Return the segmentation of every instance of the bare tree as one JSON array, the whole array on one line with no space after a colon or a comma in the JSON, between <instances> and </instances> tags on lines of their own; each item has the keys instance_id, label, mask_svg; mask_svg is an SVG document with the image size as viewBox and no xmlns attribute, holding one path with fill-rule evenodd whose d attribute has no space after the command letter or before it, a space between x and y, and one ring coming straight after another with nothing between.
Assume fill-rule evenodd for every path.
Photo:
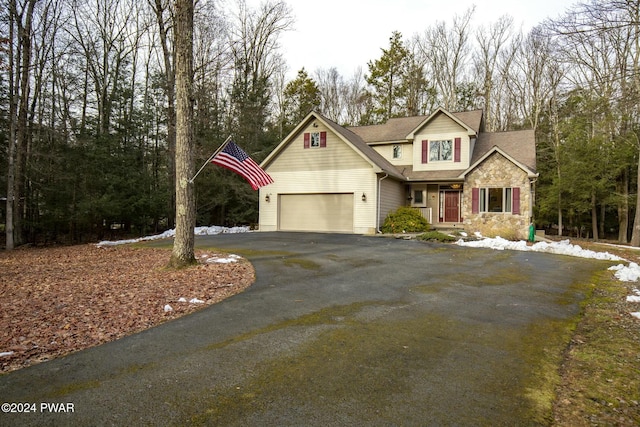
<instances>
[{"instance_id":1,"label":"bare tree","mask_svg":"<svg viewBox=\"0 0 640 427\"><path fill-rule=\"evenodd\" d=\"M315 76L321 97L321 102L320 111L329 118L339 123L344 120L344 112L345 108L342 96L344 84L343 78L335 67L327 69L319 69L315 71Z\"/></svg>"},{"instance_id":2,"label":"bare tree","mask_svg":"<svg viewBox=\"0 0 640 427\"><path fill-rule=\"evenodd\" d=\"M28 0L19 11L16 0L10 0L9 5L10 40L16 42L11 44L9 52L10 63L9 74L10 94L10 128L8 158L7 200L6 239L6 248L10 250L22 243L22 234L23 190L24 186L23 177L29 133L27 117L28 113L31 84L32 62L32 44L34 11L37 0Z\"/></svg>"},{"instance_id":3,"label":"bare tree","mask_svg":"<svg viewBox=\"0 0 640 427\"><path fill-rule=\"evenodd\" d=\"M421 48L430 65L442 102L443 107L450 110L455 110L458 106L458 90L468 66L468 57L471 49L469 39L471 32L470 24L475 10L475 6L466 11L462 16L456 15L453 20L453 26L449 29L444 21L440 21L426 31L420 40Z\"/></svg>"},{"instance_id":4,"label":"bare tree","mask_svg":"<svg viewBox=\"0 0 640 427\"><path fill-rule=\"evenodd\" d=\"M636 132L640 110L640 5L637 1L617 0L596 1L592 0L577 6L560 19L549 22L547 26L555 35L565 56L573 66L573 71L569 76L575 86L591 92L599 101L602 111L598 117L594 116L597 132L602 135L607 142L607 151L616 150L620 144L632 144L636 151L640 151L640 141ZM627 238L628 204L627 181L629 174L622 169L618 178L619 195L618 200L619 240L624 242ZM640 246L640 198L637 198L631 241L632 246ZM596 221L594 220L594 237L597 232ZM640 160L636 168L640 173ZM640 174L636 184L640 186Z\"/></svg>"},{"instance_id":5,"label":"bare tree","mask_svg":"<svg viewBox=\"0 0 640 427\"><path fill-rule=\"evenodd\" d=\"M358 125L369 124L367 113L370 109L371 103L366 90L366 83L363 71L359 66L344 87L344 91L343 96L345 100L346 109L345 114L345 122L352 125Z\"/></svg>"},{"instance_id":6,"label":"bare tree","mask_svg":"<svg viewBox=\"0 0 640 427\"><path fill-rule=\"evenodd\" d=\"M513 18L507 15L503 15L496 22L491 24L487 27L481 26L476 33L477 49L474 56L474 65L476 74L481 90L484 103L485 121L487 131L494 131L498 129L498 117L500 90L500 80L501 75L499 72L500 60L506 57L502 54L505 46L511 35L511 31L513 26Z\"/></svg>"},{"instance_id":7,"label":"bare tree","mask_svg":"<svg viewBox=\"0 0 640 427\"><path fill-rule=\"evenodd\" d=\"M114 105L119 87L119 80L123 77L127 63L136 47L130 40L139 35L134 18L137 14L132 12L136 7L137 2L133 0L96 0L92 3L87 0L73 0L72 9L74 24L68 31L78 45L79 52L84 58L89 83L93 85L96 107L98 111L98 122L96 128L97 135L105 135L109 133L112 123L112 117Z\"/></svg>"},{"instance_id":8,"label":"bare tree","mask_svg":"<svg viewBox=\"0 0 640 427\"><path fill-rule=\"evenodd\" d=\"M238 9L231 28L231 51L235 74L231 101L234 109L232 115L235 119L235 128L239 139L243 140L245 147L251 150L259 149L259 137L263 130L269 109L269 91L272 77L283 64L278 53L280 35L291 27L293 21L289 6L282 1L262 3L257 11L248 7L245 0L238 0Z\"/></svg>"},{"instance_id":9,"label":"bare tree","mask_svg":"<svg viewBox=\"0 0 640 427\"><path fill-rule=\"evenodd\" d=\"M552 41L541 28L534 28L523 40L513 39L513 59L509 62L509 66L502 69L508 77L509 84L507 86L515 103L520 108L520 116L532 129L536 130L541 116L552 93L560 83L564 75L561 61L556 55Z\"/></svg>"}]
</instances>

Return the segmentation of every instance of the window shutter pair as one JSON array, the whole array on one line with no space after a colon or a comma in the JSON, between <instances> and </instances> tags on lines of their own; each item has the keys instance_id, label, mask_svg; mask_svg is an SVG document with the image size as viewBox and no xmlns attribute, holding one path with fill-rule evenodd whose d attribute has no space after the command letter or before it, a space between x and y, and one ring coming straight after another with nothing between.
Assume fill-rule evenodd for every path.
<instances>
[{"instance_id":1,"label":"window shutter pair","mask_svg":"<svg viewBox=\"0 0 640 427\"><path fill-rule=\"evenodd\" d=\"M326 147L327 143L327 133L328 132L324 131L320 133L320 147L322 148ZM311 134L309 133L304 133L304 149L306 149L310 148L310 144Z\"/></svg>"},{"instance_id":2,"label":"window shutter pair","mask_svg":"<svg viewBox=\"0 0 640 427\"><path fill-rule=\"evenodd\" d=\"M461 138L455 138L454 143L454 162L461 162ZM422 163L424 164L428 163L428 140L422 140Z\"/></svg>"},{"instance_id":3,"label":"window shutter pair","mask_svg":"<svg viewBox=\"0 0 640 427\"><path fill-rule=\"evenodd\" d=\"M516 215L520 214L520 187L512 187L512 214ZM479 197L479 188L472 188L472 214L479 214L479 206L480 202Z\"/></svg>"}]
</instances>

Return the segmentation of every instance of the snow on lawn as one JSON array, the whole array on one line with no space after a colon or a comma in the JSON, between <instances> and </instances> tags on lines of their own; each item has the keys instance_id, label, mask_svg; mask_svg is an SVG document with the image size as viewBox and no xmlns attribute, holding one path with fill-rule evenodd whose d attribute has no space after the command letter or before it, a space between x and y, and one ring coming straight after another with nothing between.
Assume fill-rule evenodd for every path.
<instances>
[{"instance_id":1,"label":"snow on lawn","mask_svg":"<svg viewBox=\"0 0 640 427\"><path fill-rule=\"evenodd\" d=\"M500 237L492 238L483 238L480 234L475 234L480 240L470 241L465 241L461 239L455 243L461 246L502 250L506 249L524 251L542 252L602 260L619 261L627 261L627 260L607 252L597 252L590 250L583 249L578 245L570 244L569 240L565 240L558 242L539 242L529 245L524 241L509 241ZM637 282L640 278L640 266L632 261L627 266L620 264L610 267L609 270L615 271L614 275L618 280L628 282ZM627 297L627 302L632 302L636 303L640 302L640 290L634 289L635 295ZM640 312L631 312L632 316L640 319Z\"/></svg>"},{"instance_id":2,"label":"snow on lawn","mask_svg":"<svg viewBox=\"0 0 640 427\"><path fill-rule=\"evenodd\" d=\"M175 236L175 229L171 229L157 235L153 235L139 238L114 241L102 241L96 244L99 247L112 246L126 244L170 238ZM248 226L240 227L203 226L194 228L194 235L213 235L225 233L243 233L251 231ZM209 263L234 263L239 261L242 257L231 253L228 257L219 257L216 255L205 255L202 255L202 261ZM188 301L183 296L177 301L181 303L200 304L206 302L197 298L192 298ZM173 307L167 303L163 308L165 313L173 311ZM7 354L0 353L0 357Z\"/></svg>"},{"instance_id":3,"label":"snow on lawn","mask_svg":"<svg viewBox=\"0 0 640 427\"><path fill-rule=\"evenodd\" d=\"M203 226L194 228L195 235L213 235L225 233L242 233L249 232L250 230L249 226L233 227L209 226ZM100 247L134 243L146 241L156 240L174 237L175 235L175 229L171 229L157 235L148 236L135 239L131 239L114 241L102 241L96 244Z\"/></svg>"},{"instance_id":4,"label":"snow on lawn","mask_svg":"<svg viewBox=\"0 0 640 427\"><path fill-rule=\"evenodd\" d=\"M499 250L512 250L541 252L602 260L623 261L624 259L606 252L597 252L590 250L583 249L578 245L569 244L569 240L565 240L558 242L537 242L530 246L524 241L510 241L497 236L496 238L483 238L479 240L471 241L458 240L457 245L464 246L482 248L489 248Z\"/></svg>"}]
</instances>

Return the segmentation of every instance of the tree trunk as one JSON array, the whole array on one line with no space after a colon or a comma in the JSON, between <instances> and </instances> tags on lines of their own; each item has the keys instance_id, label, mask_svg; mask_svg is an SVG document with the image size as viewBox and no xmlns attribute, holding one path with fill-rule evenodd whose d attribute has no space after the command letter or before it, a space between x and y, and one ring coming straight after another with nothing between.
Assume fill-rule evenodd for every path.
<instances>
[{"instance_id":1,"label":"tree trunk","mask_svg":"<svg viewBox=\"0 0 640 427\"><path fill-rule=\"evenodd\" d=\"M165 93L167 97L167 142L169 154L169 179L172 184L169 187L168 228L173 228L175 220L173 213L176 207L175 191L176 173L175 155L176 153L176 122L175 99L175 73L174 66L171 55L168 37L168 31L164 21L164 9L161 0L156 0L153 6L156 15L156 19L158 24L160 41L163 54L163 59L165 71Z\"/></svg>"},{"instance_id":2,"label":"tree trunk","mask_svg":"<svg viewBox=\"0 0 640 427\"><path fill-rule=\"evenodd\" d=\"M558 196L558 236L562 236L563 234L563 222L562 207L561 209L562 203L562 198L560 194Z\"/></svg>"},{"instance_id":3,"label":"tree trunk","mask_svg":"<svg viewBox=\"0 0 640 427\"><path fill-rule=\"evenodd\" d=\"M627 168L624 168L621 179L618 184L620 193L622 200L618 202L618 222L619 226L618 239L619 243L628 243L629 211L629 173Z\"/></svg>"},{"instance_id":4,"label":"tree trunk","mask_svg":"<svg viewBox=\"0 0 640 427\"><path fill-rule=\"evenodd\" d=\"M176 74L176 166L176 230L173 248L169 266L175 268L183 267L195 263L194 246L195 207L193 183L188 181L194 175L193 152L193 13L193 0L175 0L175 48L176 56L175 60Z\"/></svg>"},{"instance_id":5,"label":"tree trunk","mask_svg":"<svg viewBox=\"0 0 640 427\"><path fill-rule=\"evenodd\" d=\"M634 218L632 235L630 245L636 247L640 246L640 197L637 197L636 200L635 214ZM640 161L638 161L637 168L637 183L639 189L640 187Z\"/></svg>"},{"instance_id":6,"label":"tree trunk","mask_svg":"<svg viewBox=\"0 0 640 427\"><path fill-rule=\"evenodd\" d=\"M10 48L10 94L10 138L8 151L7 192L6 248L10 250L23 243L22 220L24 202L22 197L24 166L26 162L26 155L28 134L27 119L29 95L29 75L31 71L31 52L32 20L36 0L30 0L23 11L18 14L16 2L12 1L10 5L10 31L12 38L17 36L18 59L14 55L13 47ZM17 27L17 35L13 32ZM24 14L24 26L22 21ZM12 72L14 66L16 71Z\"/></svg>"},{"instance_id":7,"label":"tree trunk","mask_svg":"<svg viewBox=\"0 0 640 427\"><path fill-rule=\"evenodd\" d=\"M597 218L598 214L597 209L597 201L596 194L592 193L591 203L592 213L591 211L592 223L592 230L593 240L595 241L599 239L598 228L598 222Z\"/></svg>"}]
</instances>

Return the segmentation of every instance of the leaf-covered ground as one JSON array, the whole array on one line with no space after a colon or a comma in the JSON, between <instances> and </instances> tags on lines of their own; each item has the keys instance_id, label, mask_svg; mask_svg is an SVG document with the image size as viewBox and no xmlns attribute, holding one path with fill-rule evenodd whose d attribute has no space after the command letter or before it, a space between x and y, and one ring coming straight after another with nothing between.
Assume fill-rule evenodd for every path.
<instances>
[{"instance_id":1,"label":"leaf-covered ground","mask_svg":"<svg viewBox=\"0 0 640 427\"><path fill-rule=\"evenodd\" d=\"M122 246L101 248L91 245L39 249L24 249L0 252L0 372L7 372L120 338L197 310L240 292L253 283L255 275L252 265L243 259L230 263L211 262L226 255L203 251L197 251L198 265L179 270L165 269L171 253L165 249L135 248ZM172 311L165 311L166 304L171 307ZM203 301L191 303L193 299Z\"/></svg>"}]
</instances>

